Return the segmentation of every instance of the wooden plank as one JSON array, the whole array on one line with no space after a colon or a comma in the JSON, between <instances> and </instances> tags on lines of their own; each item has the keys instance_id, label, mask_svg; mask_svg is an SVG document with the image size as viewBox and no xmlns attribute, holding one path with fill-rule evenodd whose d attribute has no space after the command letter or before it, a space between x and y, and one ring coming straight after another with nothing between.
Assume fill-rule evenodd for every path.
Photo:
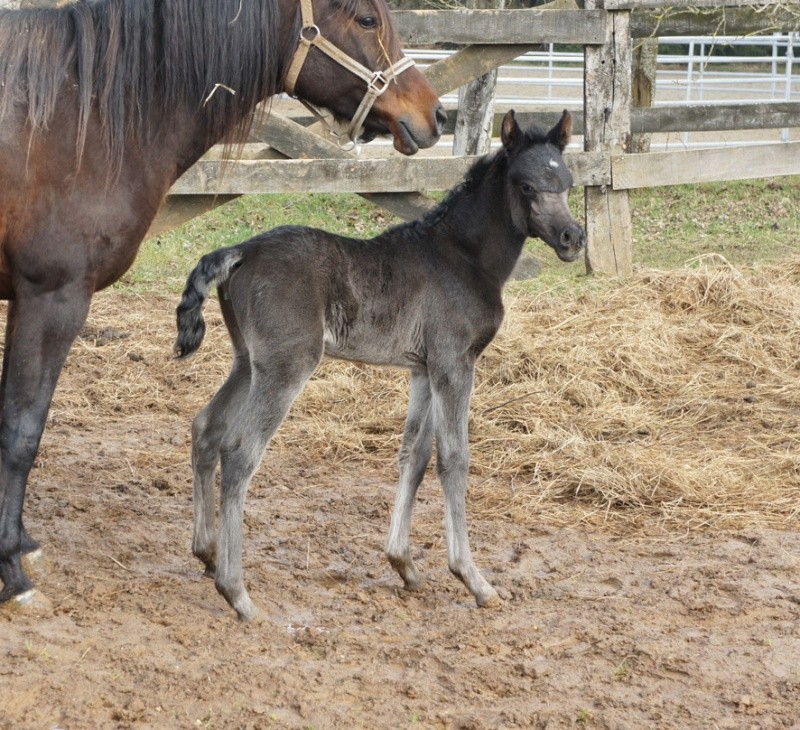
<instances>
[{"instance_id":1,"label":"wooden plank","mask_svg":"<svg viewBox=\"0 0 800 730\"><path fill-rule=\"evenodd\" d=\"M536 50L537 45L517 44L491 45L483 43L466 46L455 53L427 67L425 71L426 78L440 96L456 89L484 75L532 50ZM574 5L574 0L552 0L547 6L539 7L540 12L546 7L550 11L557 9L571 9ZM452 133L452 127L446 133Z\"/></svg>"},{"instance_id":2,"label":"wooden plank","mask_svg":"<svg viewBox=\"0 0 800 730\"><path fill-rule=\"evenodd\" d=\"M751 0L606 0L604 6L606 10L632 10L642 8L656 9L679 8L721 7L756 6L763 8L770 6L778 6L797 5L800 0L762 0L758 2Z\"/></svg>"},{"instance_id":3,"label":"wooden plank","mask_svg":"<svg viewBox=\"0 0 800 730\"><path fill-rule=\"evenodd\" d=\"M520 9L516 10L432 10L394 11L393 16L401 41L407 45L427 45L440 42L467 44L518 44L567 43L592 44L601 43L605 35L606 15L601 11Z\"/></svg>"},{"instance_id":4,"label":"wooden plank","mask_svg":"<svg viewBox=\"0 0 800 730\"><path fill-rule=\"evenodd\" d=\"M527 52L536 48L532 45L494 45L476 44L465 47L448 57L434 63L425 70L426 78L439 96L456 89L472 80L488 73L499 66L510 62Z\"/></svg>"},{"instance_id":5,"label":"wooden plank","mask_svg":"<svg viewBox=\"0 0 800 730\"><path fill-rule=\"evenodd\" d=\"M238 195L204 195L178 196L170 195L162 204L145 237L146 239L158 236L216 208L239 197Z\"/></svg>"},{"instance_id":6,"label":"wooden plank","mask_svg":"<svg viewBox=\"0 0 800 730\"><path fill-rule=\"evenodd\" d=\"M623 155L614 156L612 162L612 177L614 190L621 190L668 185L762 178L800 174L800 142L656 153Z\"/></svg>"},{"instance_id":7,"label":"wooden plank","mask_svg":"<svg viewBox=\"0 0 800 730\"><path fill-rule=\"evenodd\" d=\"M736 104L699 104L641 108L634 107L631 112L631 127L633 133L681 132L795 128L800 127L800 102L763 102ZM545 110L526 111L524 106L516 105L518 123L524 128L534 123L549 129L557 122L562 112ZM583 135L583 109L573 108L571 112L573 119L573 135ZM499 135L501 122L506 110L495 112L493 127L495 137ZM444 134L452 134L455 126L455 115L451 114L444 128ZM243 158L254 157L246 151Z\"/></svg>"},{"instance_id":8,"label":"wooden plank","mask_svg":"<svg viewBox=\"0 0 800 730\"><path fill-rule=\"evenodd\" d=\"M723 35L738 35L765 34L776 32L788 32L800 30L800 14L794 9L777 5L760 10L749 7L727 8L711 7L694 10L674 9L669 8L657 13L649 9L633 10L631 16L631 33L634 38L704 35L714 34Z\"/></svg>"},{"instance_id":9,"label":"wooden plank","mask_svg":"<svg viewBox=\"0 0 800 730\"><path fill-rule=\"evenodd\" d=\"M800 102L771 102L761 103L726 105L701 105L658 107L645 109L633 109L632 128L634 132L648 132L718 131L754 129L777 129L787 127L800 127Z\"/></svg>"},{"instance_id":10,"label":"wooden plank","mask_svg":"<svg viewBox=\"0 0 800 730\"><path fill-rule=\"evenodd\" d=\"M631 62L630 13L624 10L610 14L605 43L601 46L587 46L585 50L584 79L584 147L587 152L619 154L630 145ZM588 272L622 276L632 274L632 230L628 190L617 191L604 186L586 186L584 200L585 204L587 243L586 260ZM587 7L594 7L596 0L586 0Z\"/></svg>"},{"instance_id":11,"label":"wooden plank","mask_svg":"<svg viewBox=\"0 0 800 730\"><path fill-rule=\"evenodd\" d=\"M721 105L687 105L645 108L633 108L631 112L631 128L633 133L642 133L745 130L750 129L779 129L787 127L800 128L800 102L767 102L760 103ZM522 128L534 123L549 129L560 119L561 111L517 111L517 118ZM573 135L583 135L583 109L570 109L573 119ZM494 135L498 136L504 112L497 112L494 119ZM451 131L453 125L449 122L445 129Z\"/></svg>"},{"instance_id":12,"label":"wooden plank","mask_svg":"<svg viewBox=\"0 0 800 730\"><path fill-rule=\"evenodd\" d=\"M318 158L354 159L353 153L343 150L329 139L320 136L312 129L305 129L292 120L280 115L273 113L264 125L252 133L284 155L295 159ZM420 192L413 191L402 193L365 193L361 195L370 202L386 209L405 220L417 219L433 206L435 202Z\"/></svg>"},{"instance_id":13,"label":"wooden plank","mask_svg":"<svg viewBox=\"0 0 800 730\"><path fill-rule=\"evenodd\" d=\"M470 157L443 157L399 158L383 159L374 158L295 160L271 160L243 161L231 166L222 174L222 162L213 160L201 160L181 177L173 187L170 193L185 195L283 193L291 192L360 193L386 193L425 190L447 190L461 179L476 158ZM577 185L602 185L611 183L610 156L602 154L569 153L565 156Z\"/></svg>"}]
</instances>

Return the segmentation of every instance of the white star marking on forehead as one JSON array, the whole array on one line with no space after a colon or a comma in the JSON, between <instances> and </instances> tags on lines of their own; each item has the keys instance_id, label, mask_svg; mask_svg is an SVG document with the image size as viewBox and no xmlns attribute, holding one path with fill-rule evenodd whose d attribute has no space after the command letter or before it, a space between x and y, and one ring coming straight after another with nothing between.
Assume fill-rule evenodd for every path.
<instances>
[{"instance_id":1,"label":"white star marking on forehead","mask_svg":"<svg viewBox=\"0 0 800 730\"><path fill-rule=\"evenodd\" d=\"M559 168L559 163L551 158L548 163L551 168L555 169Z\"/></svg>"}]
</instances>

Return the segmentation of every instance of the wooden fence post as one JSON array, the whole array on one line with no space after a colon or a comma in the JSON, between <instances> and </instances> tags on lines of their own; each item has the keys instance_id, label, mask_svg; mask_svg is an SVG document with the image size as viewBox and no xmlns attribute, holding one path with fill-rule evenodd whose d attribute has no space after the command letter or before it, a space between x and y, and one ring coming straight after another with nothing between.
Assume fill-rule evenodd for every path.
<instances>
[{"instance_id":1,"label":"wooden fence post","mask_svg":"<svg viewBox=\"0 0 800 730\"><path fill-rule=\"evenodd\" d=\"M626 10L608 12L606 39L604 45L587 45L585 52L584 91L584 149L588 152L603 152L610 155L621 154L629 149L631 134L631 53L630 11ZM615 191L607 186L585 187L585 203L587 244L586 263L588 272L623 276L632 273L632 230L628 190ZM589 9L603 9L604 0L586 0L585 7Z\"/></svg>"}]
</instances>

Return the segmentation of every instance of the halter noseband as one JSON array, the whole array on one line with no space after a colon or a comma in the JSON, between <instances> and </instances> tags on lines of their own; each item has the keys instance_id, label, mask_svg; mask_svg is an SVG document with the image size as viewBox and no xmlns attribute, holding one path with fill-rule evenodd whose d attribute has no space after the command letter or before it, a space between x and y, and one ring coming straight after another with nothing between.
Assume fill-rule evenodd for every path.
<instances>
[{"instance_id":1,"label":"halter noseband","mask_svg":"<svg viewBox=\"0 0 800 730\"><path fill-rule=\"evenodd\" d=\"M352 73L366 82L367 90L348 127L346 137L354 145L363 123L377 98L385 92L391 82L404 71L416 65L411 58L404 57L383 71L372 71L346 54L322 36L320 29L314 24L312 4L312 0L300 0L302 25L299 37L299 44L291 63L285 81L285 89L290 95L294 95L296 82L310 49L314 46ZM341 141L342 136L334 131L318 109L304 100L299 100L329 127L330 131Z\"/></svg>"}]
</instances>

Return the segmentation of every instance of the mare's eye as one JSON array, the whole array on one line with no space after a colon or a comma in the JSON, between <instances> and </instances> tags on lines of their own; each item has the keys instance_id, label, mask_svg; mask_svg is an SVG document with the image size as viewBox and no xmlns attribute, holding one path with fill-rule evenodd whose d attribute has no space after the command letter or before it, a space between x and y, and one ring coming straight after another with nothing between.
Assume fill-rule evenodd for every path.
<instances>
[{"instance_id":1,"label":"mare's eye","mask_svg":"<svg viewBox=\"0 0 800 730\"><path fill-rule=\"evenodd\" d=\"M377 27L377 21L376 17L372 16L363 16L358 18L358 23L362 28L367 29L372 29Z\"/></svg>"},{"instance_id":2,"label":"mare's eye","mask_svg":"<svg viewBox=\"0 0 800 730\"><path fill-rule=\"evenodd\" d=\"M520 184L520 189L523 195L531 195L535 192L531 185L524 183Z\"/></svg>"}]
</instances>

